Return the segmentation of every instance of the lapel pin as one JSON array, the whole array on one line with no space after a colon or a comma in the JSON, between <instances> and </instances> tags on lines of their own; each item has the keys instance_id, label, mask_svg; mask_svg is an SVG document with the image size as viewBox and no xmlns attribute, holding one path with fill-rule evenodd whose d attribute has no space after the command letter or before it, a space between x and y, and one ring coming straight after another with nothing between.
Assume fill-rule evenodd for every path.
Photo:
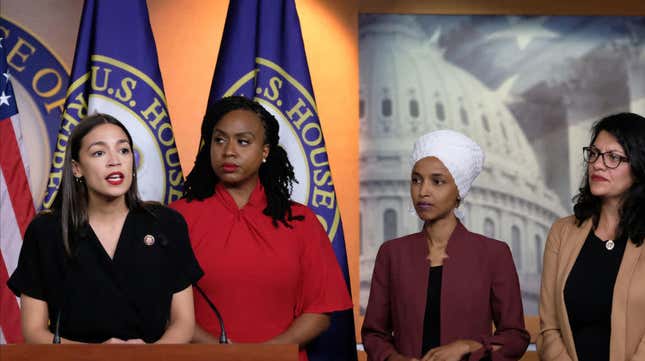
<instances>
[{"instance_id":1,"label":"lapel pin","mask_svg":"<svg viewBox=\"0 0 645 361\"><path fill-rule=\"evenodd\" d=\"M152 246L155 242L155 237L149 234L144 237L143 241L146 246Z\"/></svg>"}]
</instances>

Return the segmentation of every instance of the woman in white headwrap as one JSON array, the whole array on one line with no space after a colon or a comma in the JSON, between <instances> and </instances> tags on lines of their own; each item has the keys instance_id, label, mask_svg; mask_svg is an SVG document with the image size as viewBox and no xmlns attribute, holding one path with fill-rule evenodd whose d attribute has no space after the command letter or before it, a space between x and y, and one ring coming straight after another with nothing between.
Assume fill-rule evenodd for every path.
<instances>
[{"instance_id":1,"label":"woman in white headwrap","mask_svg":"<svg viewBox=\"0 0 645 361\"><path fill-rule=\"evenodd\" d=\"M448 129L427 133L416 141L411 158L412 167L410 189L415 212L425 222L421 232L385 242L381 247L376 258L369 299L362 331L362 339L370 361L419 360L518 360L524 353L529 342L529 335L525 329L518 278L509 248L505 243L470 232L461 224L456 214L473 181L482 170L484 155L481 149L474 141L460 133Z\"/></svg>"}]
</instances>

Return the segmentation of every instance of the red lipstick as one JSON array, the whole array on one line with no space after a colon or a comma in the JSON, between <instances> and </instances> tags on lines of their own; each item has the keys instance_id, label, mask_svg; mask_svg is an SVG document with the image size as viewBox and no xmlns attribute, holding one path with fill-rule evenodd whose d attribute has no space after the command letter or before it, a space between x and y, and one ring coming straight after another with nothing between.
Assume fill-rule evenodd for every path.
<instances>
[{"instance_id":1,"label":"red lipstick","mask_svg":"<svg viewBox=\"0 0 645 361\"><path fill-rule=\"evenodd\" d=\"M225 163L222 165L222 169L226 172L232 172L236 171L239 167L238 165L231 163Z\"/></svg>"},{"instance_id":2,"label":"red lipstick","mask_svg":"<svg viewBox=\"0 0 645 361\"><path fill-rule=\"evenodd\" d=\"M112 172L104 179L108 180L106 181L112 185L119 185L123 183L125 177L123 173L119 172Z\"/></svg>"}]
</instances>

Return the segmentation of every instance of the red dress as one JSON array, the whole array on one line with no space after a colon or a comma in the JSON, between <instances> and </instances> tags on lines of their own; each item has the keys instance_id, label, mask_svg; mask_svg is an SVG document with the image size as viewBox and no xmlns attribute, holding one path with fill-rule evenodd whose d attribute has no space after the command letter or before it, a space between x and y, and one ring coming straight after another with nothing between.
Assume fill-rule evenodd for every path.
<instances>
[{"instance_id":1,"label":"red dress","mask_svg":"<svg viewBox=\"0 0 645 361\"><path fill-rule=\"evenodd\" d=\"M186 220L194 252L205 274L198 283L218 308L223 318L229 338L234 342L264 342L284 332L298 316L304 313L325 313L352 308L352 303L328 237L315 215L307 206L292 202L293 215L303 215L305 220L289 222L293 228L287 228L281 222L277 228L272 223L272 219L262 213L267 204L263 188L259 181L246 205L240 210L231 196L222 185L218 184L214 195L202 201L196 200L189 202L183 199L173 203L171 207L179 211ZM196 322L206 331L215 336L219 336L219 323L202 297L194 292ZM300 351L300 360L307 360L306 352Z\"/></svg>"}]
</instances>

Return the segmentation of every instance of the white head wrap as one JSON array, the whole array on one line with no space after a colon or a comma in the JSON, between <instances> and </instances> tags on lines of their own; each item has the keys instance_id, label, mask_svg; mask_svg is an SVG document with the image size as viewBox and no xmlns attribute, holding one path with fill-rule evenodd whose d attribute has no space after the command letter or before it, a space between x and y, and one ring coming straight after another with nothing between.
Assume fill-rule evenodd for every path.
<instances>
[{"instance_id":1,"label":"white head wrap","mask_svg":"<svg viewBox=\"0 0 645 361\"><path fill-rule=\"evenodd\" d=\"M451 130L439 130L422 135L415 143L410 159L412 168L418 160L427 157L436 157L445 165L454 179L461 199L463 200L475 179L480 173L483 167L484 159L484 154L480 146L470 138L458 132Z\"/></svg>"}]
</instances>

